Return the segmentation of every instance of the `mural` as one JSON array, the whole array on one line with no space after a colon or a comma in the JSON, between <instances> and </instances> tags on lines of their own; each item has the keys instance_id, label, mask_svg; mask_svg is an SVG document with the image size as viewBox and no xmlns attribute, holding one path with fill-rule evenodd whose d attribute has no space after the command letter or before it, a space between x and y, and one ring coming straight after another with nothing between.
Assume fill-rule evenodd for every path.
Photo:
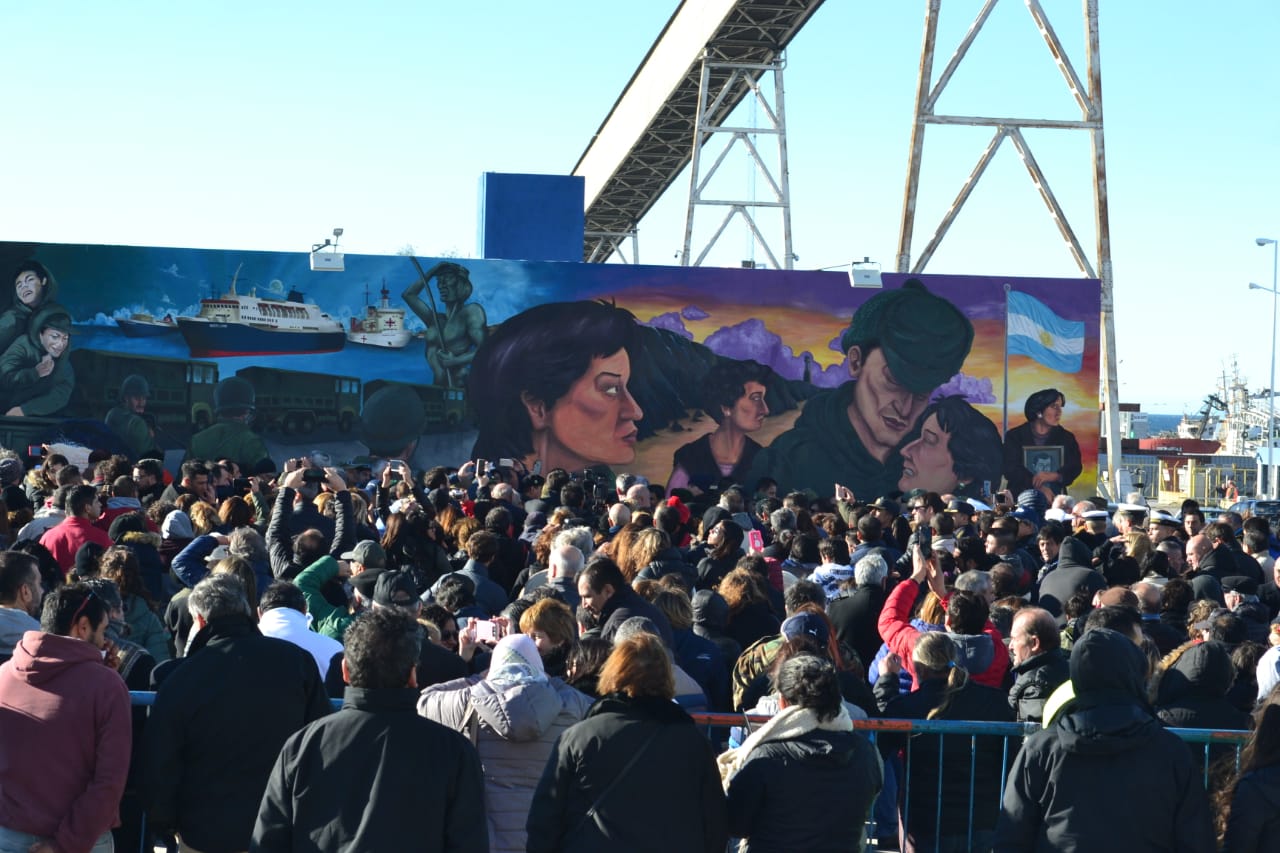
<instances>
[{"instance_id":1,"label":"mural","mask_svg":"<svg viewBox=\"0 0 1280 853\"><path fill-rule=\"evenodd\" d=\"M1099 284L1096 280L884 275L882 287L854 287L845 273L656 267L346 255L344 272L311 272L307 254L110 246L2 243L0 267L14 284L0 291L0 443L10 446L57 437L178 463L184 455L233 458L249 469L268 470L274 460L318 450L339 461L363 456L412 459L417 466L485 459L544 474L551 469L633 471L673 486L712 491L726 478L753 487L761 477L828 495L839 485L864 498L919 488L978 496L1000 487L1089 495L1096 488Z\"/></svg>"}]
</instances>

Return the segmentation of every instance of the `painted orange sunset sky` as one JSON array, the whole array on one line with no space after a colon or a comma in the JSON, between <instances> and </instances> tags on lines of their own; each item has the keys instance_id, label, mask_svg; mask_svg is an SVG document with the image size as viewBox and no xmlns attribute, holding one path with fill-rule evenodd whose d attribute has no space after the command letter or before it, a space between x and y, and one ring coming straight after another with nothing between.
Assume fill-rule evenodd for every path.
<instances>
[{"instance_id":1,"label":"painted orange sunset sky","mask_svg":"<svg viewBox=\"0 0 1280 853\"><path fill-rule=\"evenodd\" d=\"M704 342L715 331L757 318L797 354L809 351L820 368L844 363L844 354L829 347L832 340L838 338L848 326L849 313L838 316L806 307L745 305L724 301L708 293L691 300L689 293L666 293L652 289L627 291L616 295L617 303L633 312L642 323L662 315L681 312L692 303L709 315L703 319L683 319L683 324L697 342ZM1063 425L1078 438L1085 471L1071 488L1073 494L1090 494L1095 490L1099 420L1098 411L1098 347L1087 345L1081 369L1076 375L1054 371L1023 355L1009 357L1008 428L1024 423L1023 405L1028 395L1043 388L1058 388L1066 397ZM970 401L1000 428L1003 420L1002 393L1004 365L1003 322L998 319L973 319L975 334L973 347L961 370L967 376L989 379L994 402ZM789 412L778 416L792 421L797 413ZM1096 341L1096 327L1089 332Z\"/></svg>"}]
</instances>

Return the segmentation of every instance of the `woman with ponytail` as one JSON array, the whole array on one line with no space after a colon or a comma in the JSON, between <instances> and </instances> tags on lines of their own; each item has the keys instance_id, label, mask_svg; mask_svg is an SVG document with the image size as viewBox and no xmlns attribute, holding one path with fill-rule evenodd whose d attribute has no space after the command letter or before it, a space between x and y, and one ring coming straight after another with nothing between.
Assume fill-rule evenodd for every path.
<instances>
[{"instance_id":1,"label":"woman with ponytail","mask_svg":"<svg viewBox=\"0 0 1280 853\"><path fill-rule=\"evenodd\" d=\"M906 781L899 784L899 832L902 851L961 850L990 851L999 810L1004 748L1001 737L987 736L920 734L910 736L909 755L905 737L881 736L881 749L889 755L902 749L904 761L909 757ZM918 684L917 690L900 696L898 674L903 662L894 654L887 657L874 690L885 718L1009 722L1014 720L1004 692L975 682L959 660L958 646L946 632L931 632L919 635L911 656ZM969 815L972 794L972 822Z\"/></svg>"}]
</instances>

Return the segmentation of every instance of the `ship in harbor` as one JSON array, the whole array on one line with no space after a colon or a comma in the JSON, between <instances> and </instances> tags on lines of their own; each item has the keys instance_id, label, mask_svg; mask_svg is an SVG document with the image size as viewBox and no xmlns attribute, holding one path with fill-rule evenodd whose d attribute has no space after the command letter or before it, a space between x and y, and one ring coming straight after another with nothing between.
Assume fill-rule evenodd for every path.
<instances>
[{"instance_id":1,"label":"ship in harbor","mask_svg":"<svg viewBox=\"0 0 1280 853\"><path fill-rule=\"evenodd\" d=\"M238 269L227 292L220 297L201 300L199 315L192 317L177 317L177 324L194 358L322 353L341 350L346 341L342 325L316 305L304 301L302 292L291 289L285 298L259 296L254 287L248 295L237 294Z\"/></svg>"},{"instance_id":2,"label":"ship in harbor","mask_svg":"<svg viewBox=\"0 0 1280 853\"><path fill-rule=\"evenodd\" d=\"M390 292L383 281L380 303L376 305L370 304L368 290L366 285L366 313L363 318L355 317L350 318L350 327L346 334L346 340L352 343L383 348L398 349L405 347L411 339L411 334L405 327L405 309L391 307L389 301Z\"/></svg>"},{"instance_id":3,"label":"ship in harbor","mask_svg":"<svg viewBox=\"0 0 1280 853\"><path fill-rule=\"evenodd\" d=\"M117 318L115 322L123 334L132 338L139 338L154 337L171 334L176 334L179 330L172 316L167 314L161 319L145 313L134 313L128 318Z\"/></svg>"}]
</instances>

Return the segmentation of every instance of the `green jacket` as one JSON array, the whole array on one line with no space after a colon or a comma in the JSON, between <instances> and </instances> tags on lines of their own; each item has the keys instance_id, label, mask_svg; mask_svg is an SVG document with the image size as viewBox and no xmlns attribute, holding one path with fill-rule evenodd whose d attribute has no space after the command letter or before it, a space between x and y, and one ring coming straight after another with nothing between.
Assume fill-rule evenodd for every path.
<instances>
[{"instance_id":1,"label":"green jacket","mask_svg":"<svg viewBox=\"0 0 1280 853\"><path fill-rule=\"evenodd\" d=\"M342 642L345 632L356 617L344 609L335 606L326 600L321 591L324 585L339 574L339 563L329 555L317 560L297 575L294 581L304 594L312 620L311 629L321 634Z\"/></svg>"},{"instance_id":2,"label":"green jacket","mask_svg":"<svg viewBox=\"0 0 1280 853\"><path fill-rule=\"evenodd\" d=\"M20 406L25 416L46 416L56 414L67 404L75 384L74 372L69 359L69 349L56 361L54 369L48 376L40 377L34 368L46 355L44 348L30 335L22 335L13 342L0 358L0 398L3 402L0 414L15 406Z\"/></svg>"},{"instance_id":3,"label":"green jacket","mask_svg":"<svg viewBox=\"0 0 1280 853\"><path fill-rule=\"evenodd\" d=\"M264 440L247 425L238 421L222 421L192 436L188 459L210 460L231 459L239 465L246 476L254 473L260 462L270 458Z\"/></svg>"},{"instance_id":4,"label":"green jacket","mask_svg":"<svg viewBox=\"0 0 1280 853\"><path fill-rule=\"evenodd\" d=\"M832 495L836 483L848 487L859 500L868 501L897 491L902 472L902 457L894 450L882 464L866 450L848 418L847 410L852 399L855 382L849 382L836 389L816 396L808 401L793 427L776 438L771 445L758 453L745 482L748 486L765 475L777 480L780 494L794 490L812 489L819 495Z\"/></svg>"},{"instance_id":5,"label":"green jacket","mask_svg":"<svg viewBox=\"0 0 1280 853\"><path fill-rule=\"evenodd\" d=\"M170 648L170 634L159 618L141 597L136 595L124 596L125 621L129 627L129 640L145 648L152 656L157 664L167 660L171 657Z\"/></svg>"},{"instance_id":6,"label":"green jacket","mask_svg":"<svg viewBox=\"0 0 1280 853\"><path fill-rule=\"evenodd\" d=\"M14 299L14 303L0 314L0 353L4 353L14 341L26 335L30 319L35 312L49 303L57 301L58 286L55 280L51 277L40 300L34 308L26 305ZM9 295L14 296L14 290L11 286Z\"/></svg>"},{"instance_id":7,"label":"green jacket","mask_svg":"<svg viewBox=\"0 0 1280 853\"><path fill-rule=\"evenodd\" d=\"M145 458L146 454L154 449L156 444L146 420L121 403L108 411L104 419L105 424L122 440L134 459Z\"/></svg>"}]
</instances>

